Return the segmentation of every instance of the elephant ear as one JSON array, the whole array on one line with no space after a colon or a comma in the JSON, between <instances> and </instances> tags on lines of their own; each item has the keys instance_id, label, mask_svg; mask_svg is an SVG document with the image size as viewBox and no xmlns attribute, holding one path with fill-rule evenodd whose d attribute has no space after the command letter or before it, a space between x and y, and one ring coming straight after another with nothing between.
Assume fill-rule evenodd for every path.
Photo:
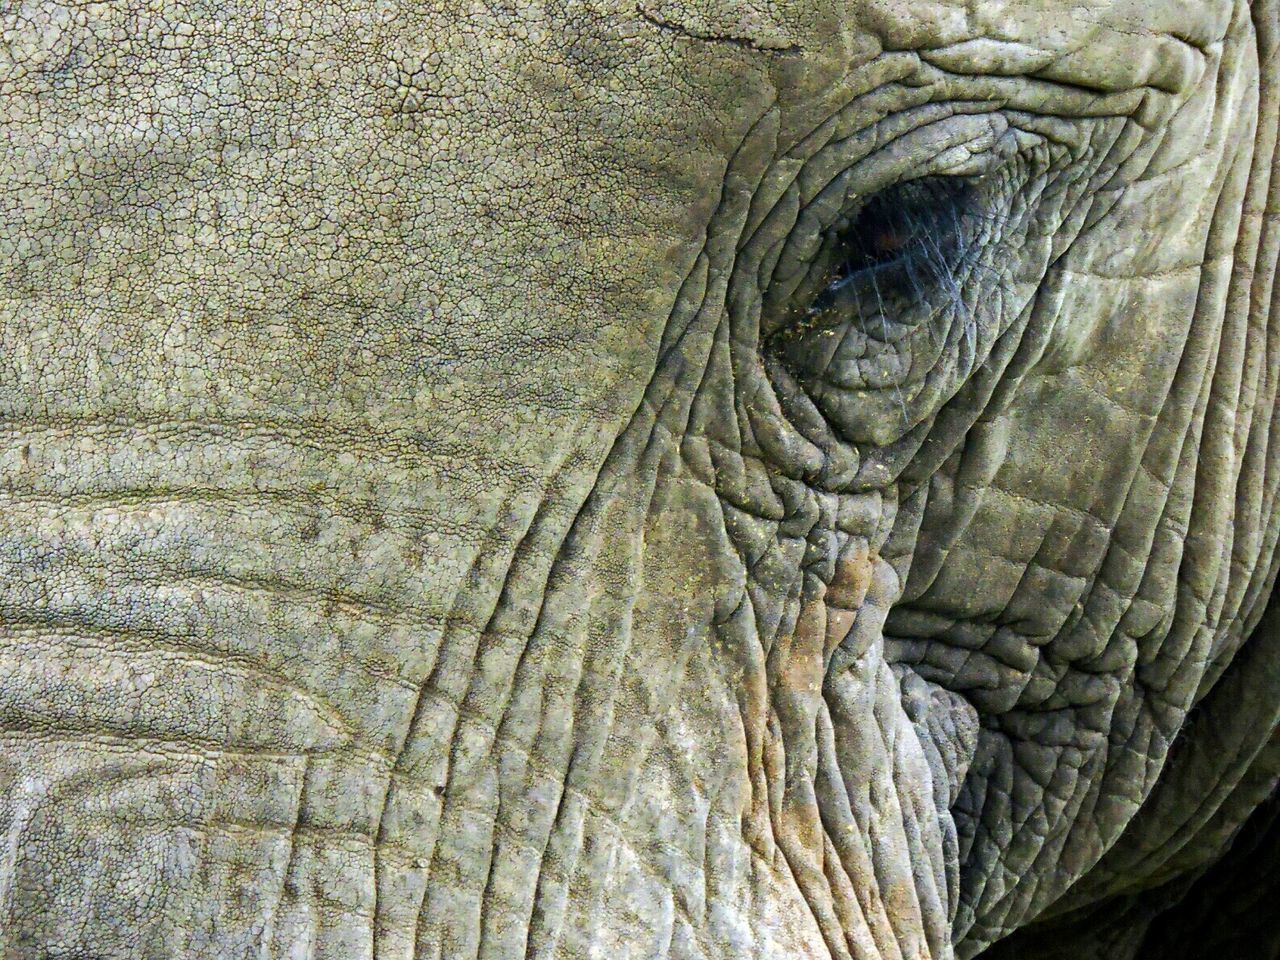
<instances>
[{"instance_id":1,"label":"elephant ear","mask_svg":"<svg viewBox=\"0 0 1280 960\"><path fill-rule=\"evenodd\" d=\"M1202 302L1219 303L1217 319L1198 309L1183 366L1196 340L1207 338L1214 358L1206 393L1182 454L1192 477L1190 513L1177 577L1175 610L1168 638L1138 665L1137 680L1147 687L1148 710L1175 719L1166 755L1150 752L1158 766L1153 785L1114 843L1070 889L1031 924L982 953L984 960L1053 960L1083 957L1183 960L1280 956L1280 931L1272 920L1280 879L1280 659L1280 596L1276 592L1280 505L1280 322L1275 281L1280 240L1280 170L1276 170L1278 112L1280 108L1280 3L1267 0L1251 6L1258 61L1257 128L1237 232L1223 250L1233 267L1223 290L1206 280L1199 291ZM1182 685L1195 690L1182 723L1157 694Z\"/></svg>"}]
</instances>

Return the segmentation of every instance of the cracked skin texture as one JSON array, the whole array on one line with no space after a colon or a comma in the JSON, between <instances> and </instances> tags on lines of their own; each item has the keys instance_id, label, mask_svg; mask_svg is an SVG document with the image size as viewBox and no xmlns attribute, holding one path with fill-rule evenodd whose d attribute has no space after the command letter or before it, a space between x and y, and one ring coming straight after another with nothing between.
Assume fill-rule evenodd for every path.
<instances>
[{"instance_id":1,"label":"cracked skin texture","mask_svg":"<svg viewBox=\"0 0 1280 960\"><path fill-rule=\"evenodd\" d=\"M10 960L613 958L891 960L1219 957L1223 947L1275 957L1276 930L1236 940L1221 904L1241 902L1239 873L1275 844L1280 618L1265 612L1276 573L1280 327L1271 310L1277 251L1275 161L1280 10L1272 0L1056 2L1044 0L527 4L116 1L8 5L0 60L0 957ZM831 281L867 201L913 181L961 184L970 202L905 260Z\"/></svg>"}]
</instances>

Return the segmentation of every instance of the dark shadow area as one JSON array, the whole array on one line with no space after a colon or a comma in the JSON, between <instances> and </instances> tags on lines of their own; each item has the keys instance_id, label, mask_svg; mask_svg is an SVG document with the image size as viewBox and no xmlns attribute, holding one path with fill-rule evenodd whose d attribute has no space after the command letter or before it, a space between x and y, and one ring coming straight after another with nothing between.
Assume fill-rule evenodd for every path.
<instances>
[{"instance_id":1,"label":"dark shadow area","mask_svg":"<svg viewBox=\"0 0 1280 960\"><path fill-rule=\"evenodd\" d=\"M985 951L977 960L1280 960L1280 794L1274 794L1251 815L1221 859L1197 876L1185 878L1130 897L1117 898L1100 905L1021 930Z\"/></svg>"}]
</instances>

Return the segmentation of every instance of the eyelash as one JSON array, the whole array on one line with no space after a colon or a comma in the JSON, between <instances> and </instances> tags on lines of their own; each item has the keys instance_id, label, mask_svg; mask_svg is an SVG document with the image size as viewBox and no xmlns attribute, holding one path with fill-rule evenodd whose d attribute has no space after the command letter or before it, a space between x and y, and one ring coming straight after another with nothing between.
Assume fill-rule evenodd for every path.
<instances>
[{"instance_id":1,"label":"eyelash","mask_svg":"<svg viewBox=\"0 0 1280 960\"><path fill-rule=\"evenodd\" d=\"M938 281L955 283L955 270L965 261L966 245L973 243L971 222L982 218L973 181L947 177L933 177L900 183L867 199L847 227L837 233L835 270L809 310L810 314L825 309L846 288L870 281L880 289L906 284L918 288L922 286L917 268L925 268Z\"/></svg>"}]
</instances>

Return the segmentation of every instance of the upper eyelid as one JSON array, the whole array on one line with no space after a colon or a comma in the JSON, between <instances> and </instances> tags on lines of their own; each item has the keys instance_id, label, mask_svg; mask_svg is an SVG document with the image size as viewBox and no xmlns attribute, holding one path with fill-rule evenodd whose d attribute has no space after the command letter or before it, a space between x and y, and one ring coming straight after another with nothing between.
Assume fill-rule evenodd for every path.
<instances>
[{"instance_id":1,"label":"upper eyelid","mask_svg":"<svg viewBox=\"0 0 1280 960\"><path fill-rule=\"evenodd\" d=\"M990 176L1029 148L999 109L988 107L977 112L956 112L902 132L875 150L851 160L842 172L826 182L828 187L842 178L853 189L848 198L875 196L905 181L939 177L961 179L978 179Z\"/></svg>"}]
</instances>

